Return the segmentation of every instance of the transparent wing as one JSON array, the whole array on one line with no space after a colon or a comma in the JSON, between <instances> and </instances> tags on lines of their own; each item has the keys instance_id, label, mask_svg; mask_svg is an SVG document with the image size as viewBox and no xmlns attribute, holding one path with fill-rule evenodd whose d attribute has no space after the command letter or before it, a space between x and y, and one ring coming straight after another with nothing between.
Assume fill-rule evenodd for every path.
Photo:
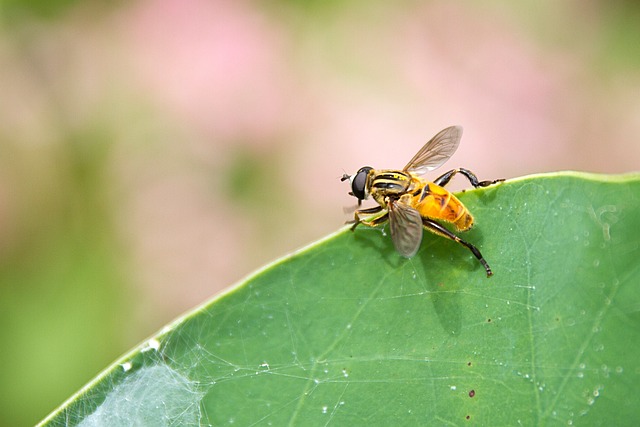
<instances>
[{"instance_id":1,"label":"transparent wing","mask_svg":"<svg viewBox=\"0 0 640 427\"><path fill-rule=\"evenodd\" d=\"M413 257L419 249L422 240L423 230L422 219L418 211L407 205L401 202L397 201L389 204L389 221L392 240L398 252L402 255L408 258Z\"/></svg>"},{"instance_id":2,"label":"transparent wing","mask_svg":"<svg viewBox=\"0 0 640 427\"><path fill-rule=\"evenodd\" d=\"M441 131L425 144L408 163L402 171L412 172L420 175L437 168L449 159L455 152L459 144L462 134L463 129L459 126L452 126Z\"/></svg>"}]
</instances>

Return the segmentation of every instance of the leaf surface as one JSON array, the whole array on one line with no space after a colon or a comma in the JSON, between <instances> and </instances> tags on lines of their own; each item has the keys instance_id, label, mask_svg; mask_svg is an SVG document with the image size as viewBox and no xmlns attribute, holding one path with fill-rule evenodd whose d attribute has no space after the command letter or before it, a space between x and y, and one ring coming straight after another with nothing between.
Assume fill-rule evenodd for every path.
<instances>
[{"instance_id":1,"label":"leaf surface","mask_svg":"<svg viewBox=\"0 0 640 427\"><path fill-rule=\"evenodd\" d=\"M525 177L485 189L466 192L459 197L476 217L476 228L460 236L479 247L495 273L490 279L468 249L426 232L419 253L407 260L394 251L387 228L359 228L353 233L345 229L271 265L178 320L117 362L50 416L42 425L125 425L136 419L141 425L449 425L637 424L640 418L637 408L640 370L640 175L614 177L566 173Z\"/></svg>"}]
</instances>

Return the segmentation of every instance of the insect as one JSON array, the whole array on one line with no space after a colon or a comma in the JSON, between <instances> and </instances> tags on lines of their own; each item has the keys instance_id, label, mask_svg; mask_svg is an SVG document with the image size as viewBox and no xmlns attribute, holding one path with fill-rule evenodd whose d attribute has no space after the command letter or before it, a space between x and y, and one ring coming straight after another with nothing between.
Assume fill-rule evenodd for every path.
<instances>
[{"instance_id":1,"label":"insect","mask_svg":"<svg viewBox=\"0 0 640 427\"><path fill-rule=\"evenodd\" d=\"M456 174L460 173L468 179L474 188L485 187L505 180L478 181L476 175L464 168L452 169L430 183L420 177L426 172L438 168L451 157L458 147L462 134L462 126L452 126L441 131L437 134L421 148L402 170L385 169L377 170L367 166L361 168L353 175L343 174L341 181L349 180L351 185L351 195L358 199L358 206L370 196L379 204L375 207L355 210L352 231L360 224L375 226L388 221L390 225L391 237L395 247L400 254L408 258L416 254L420 246L424 228L435 234L452 240L468 248L483 266L488 277L494 274L479 250L473 245L463 240L444 226L439 221L450 223L459 231L469 230L474 222L473 216L457 197L444 188Z\"/></svg>"}]
</instances>

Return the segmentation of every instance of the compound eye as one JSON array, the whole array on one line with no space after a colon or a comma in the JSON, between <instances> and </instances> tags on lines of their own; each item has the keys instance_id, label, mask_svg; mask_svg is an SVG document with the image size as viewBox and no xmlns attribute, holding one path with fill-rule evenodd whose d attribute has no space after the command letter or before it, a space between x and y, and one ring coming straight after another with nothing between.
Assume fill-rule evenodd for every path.
<instances>
[{"instance_id":1,"label":"compound eye","mask_svg":"<svg viewBox=\"0 0 640 427\"><path fill-rule=\"evenodd\" d=\"M368 195L367 189L366 187L368 175L372 168L370 167L361 167L358 171L353 177L351 182L353 195L360 200L366 199Z\"/></svg>"}]
</instances>

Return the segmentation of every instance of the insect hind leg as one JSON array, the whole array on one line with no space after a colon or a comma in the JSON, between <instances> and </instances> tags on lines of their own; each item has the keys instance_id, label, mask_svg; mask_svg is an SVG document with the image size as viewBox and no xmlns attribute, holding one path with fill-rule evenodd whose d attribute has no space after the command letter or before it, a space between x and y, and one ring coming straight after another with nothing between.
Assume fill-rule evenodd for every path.
<instances>
[{"instance_id":1,"label":"insect hind leg","mask_svg":"<svg viewBox=\"0 0 640 427\"><path fill-rule=\"evenodd\" d=\"M433 181L435 184L443 187L447 185L454 176L459 173L465 176L469 181L474 188L482 187L486 187L490 185L504 181L504 179L491 180L479 181L475 174L467 169L462 168L458 168L449 171L439 177Z\"/></svg>"},{"instance_id":2,"label":"insect hind leg","mask_svg":"<svg viewBox=\"0 0 640 427\"><path fill-rule=\"evenodd\" d=\"M437 222L432 220L423 218L423 225L430 231L437 235L447 238L456 242L468 248L473 254L477 258L484 268L488 277L492 276L493 272L484 258L478 249L473 245L463 240L454 234L446 228Z\"/></svg>"}]
</instances>

